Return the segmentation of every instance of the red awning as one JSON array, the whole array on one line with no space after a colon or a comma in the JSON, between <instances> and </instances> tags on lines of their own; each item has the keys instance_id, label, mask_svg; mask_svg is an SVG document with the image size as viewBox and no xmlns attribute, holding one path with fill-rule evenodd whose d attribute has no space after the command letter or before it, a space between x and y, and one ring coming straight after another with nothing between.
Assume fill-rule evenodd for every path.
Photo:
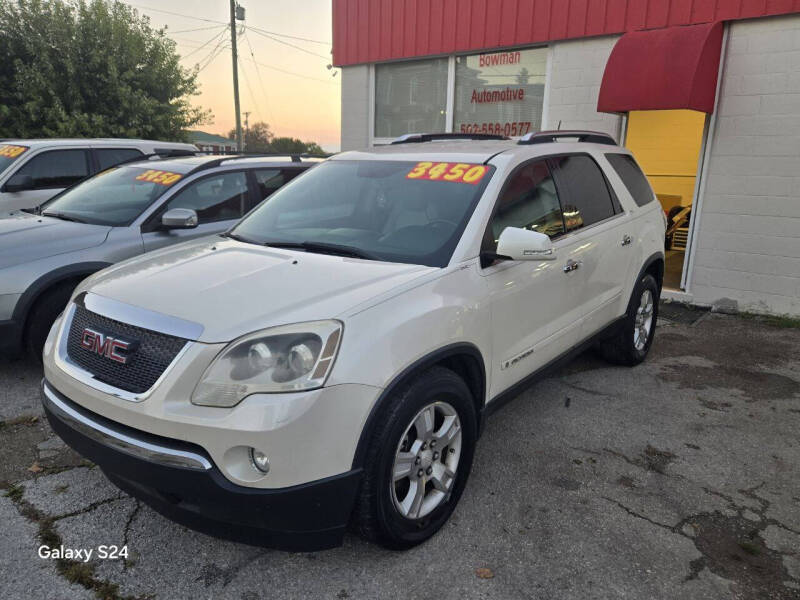
<instances>
[{"instance_id":1,"label":"red awning","mask_svg":"<svg viewBox=\"0 0 800 600\"><path fill-rule=\"evenodd\" d=\"M607 62L598 99L598 112L620 113L635 110L690 109L708 113L713 113L724 24L718 22L706 24L626 33L617 42Z\"/></svg>"}]
</instances>

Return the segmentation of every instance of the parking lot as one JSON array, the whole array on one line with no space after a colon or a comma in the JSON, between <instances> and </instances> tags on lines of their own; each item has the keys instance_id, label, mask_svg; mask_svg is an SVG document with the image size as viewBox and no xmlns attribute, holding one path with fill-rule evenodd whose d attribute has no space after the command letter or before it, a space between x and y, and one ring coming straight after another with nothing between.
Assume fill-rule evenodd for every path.
<instances>
[{"instance_id":1,"label":"parking lot","mask_svg":"<svg viewBox=\"0 0 800 600\"><path fill-rule=\"evenodd\" d=\"M431 541L406 553L388 552L349 535L343 548L319 553L283 553L218 540L177 526L114 488L99 471L58 442L43 419L38 398L39 368L23 362L0 362L0 480L6 491L0 499L0 577L5 598L296 598L741 598L800 599L800 331L796 323L727 316L666 305L650 358L634 369L610 367L590 352L535 386L492 417L479 444L470 482L454 517ZM37 549L41 546L96 549L90 562L38 558ZM128 546L128 559L101 560L96 557L100 545Z\"/></svg>"}]
</instances>

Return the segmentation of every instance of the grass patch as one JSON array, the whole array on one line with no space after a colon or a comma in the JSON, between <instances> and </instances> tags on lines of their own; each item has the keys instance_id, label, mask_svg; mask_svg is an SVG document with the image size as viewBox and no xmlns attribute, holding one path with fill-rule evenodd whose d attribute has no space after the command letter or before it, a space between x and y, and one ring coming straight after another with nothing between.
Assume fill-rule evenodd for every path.
<instances>
[{"instance_id":1,"label":"grass patch","mask_svg":"<svg viewBox=\"0 0 800 600\"><path fill-rule=\"evenodd\" d=\"M0 429L4 429L4 428L18 425L22 425L31 426L37 424L39 420L39 417L35 415L22 415L17 417L1 421L0 422Z\"/></svg>"},{"instance_id":2,"label":"grass patch","mask_svg":"<svg viewBox=\"0 0 800 600\"><path fill-rule=\"evenodd\" d=\"M752 542L739 542L739 547L745 552L750 555L755 556L760 555L761 551L758 545Z\"/></svg>"},{"instance_id":3,"label":"grass patch","mask_svg":"<svg viewBox=\"0 0 800 600\"><path fill-rule=\"evenodd\" d=\"M14 485L9 488L4 495L12 500L12 501L17 502L21 500L23 495L24 491L23 487L19 485Z\"/></svg>"},{"instance_id":4,"label":"grass patch","mask_svg":"<svg viewBox=\"0 0 800 600\"><path fill-rule=\"evenodd\" d=\"M753 320L776 328L789 329L800 329L800 318L793 317L786 315L767 315L747 312L743 312L739 314L743 319Z\"/></svg>"}]
</instances>

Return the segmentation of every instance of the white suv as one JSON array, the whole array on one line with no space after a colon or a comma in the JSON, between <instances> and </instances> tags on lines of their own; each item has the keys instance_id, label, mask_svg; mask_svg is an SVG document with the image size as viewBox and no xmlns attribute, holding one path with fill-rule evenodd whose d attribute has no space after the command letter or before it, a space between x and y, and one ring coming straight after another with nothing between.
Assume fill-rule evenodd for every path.
<instances>
[{"instance_id":1,"label":"white suv","mask_svg":"<svg viewBox=\"0 0 800 600\"><path fill-rule=\"evenodd\" d=\"M513 141L498 139L440 140L458 135L417 135L380 149L339 154L280 189L225 235L189 242L117 264L90 277L79 287L45 343L43 401L52 426L68 444L99 465L115 484L171 518L197 529L248 542L287 549L319 549L339 544L348 525L366 537L391 548L408 548L432 536L451 515L465 486L485 416L556 362L594 343L612 361L633 366L644 359L653 341L663 269L665 223L659 203L630 153L604 134L585 132L544 132Z\"/></svg>"}]
</instances>

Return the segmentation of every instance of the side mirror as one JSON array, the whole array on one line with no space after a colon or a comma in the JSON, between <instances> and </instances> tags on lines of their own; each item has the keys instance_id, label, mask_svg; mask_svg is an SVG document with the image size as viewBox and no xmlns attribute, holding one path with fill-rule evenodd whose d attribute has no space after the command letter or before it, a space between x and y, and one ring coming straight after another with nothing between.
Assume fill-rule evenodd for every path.
<instances>
[{"instance_id":1,"label":"side mirror","mask_svg":"<svg viewBox=\"0 0 800 600\"><path fill-rule=\"evenodd\" d=\"M34 186L34 184L32 176L27 174L16 174L11 177L4 186L3 191L12 193L17 192L31 190Z\"/></svg>"},{"instance_id":2,"label":"side mirror","mask_svg":"<svg viewBox=\"0 0 800 600\"><path fill-rule=\"evenodd\" d=\"M164 229L191 229L198 226L198 217L195 210L184 208L173 208L164 213L162 216L161 222Z\"/></svg>"},{"instance_id":3,"label":"side mirror","mask_svg":"<svg viewBox=\"0 0 800 600\"><path fill-rule=\"evenodd\" d=\"M501 257L507 257L513 260L523 261L538 260L555 260L556 254L551 239L546 234L514 227L506 227L500 235L496 252Z\"/></svg>"}]
</instances>

